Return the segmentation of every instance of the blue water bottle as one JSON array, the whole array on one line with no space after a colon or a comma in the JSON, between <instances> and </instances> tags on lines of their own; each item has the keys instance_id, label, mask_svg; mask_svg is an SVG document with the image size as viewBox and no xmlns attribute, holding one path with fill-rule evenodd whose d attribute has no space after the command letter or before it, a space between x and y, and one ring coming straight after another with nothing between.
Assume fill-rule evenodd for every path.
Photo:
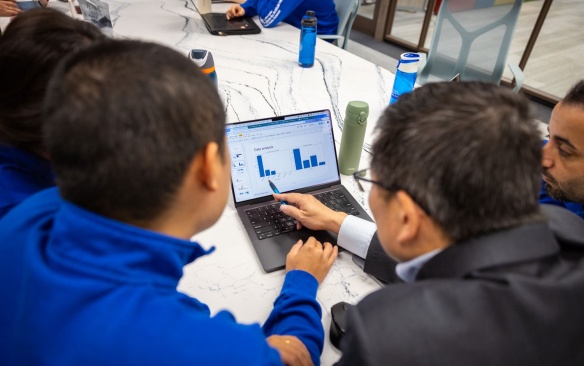
<instances>
[{"instance_id":1,"label":"blue water bottle","mask_svg":"<svg viewBox=\"0 0 584 366\"><path fill-rule=\"evenodd\" d=\"M317 31L317 21L314 11L307 11L301 22L300 48L299 53L299 66L307 68L313 66L314 62Z\"/></svg>"},{"instance_id":2,"label":"blue water bottle","mask_svg":"<svg viewBox=\"0 0 584 366\"><path fill-rule=\"evenodd\" d=\"M214 60L212 55L210 51L199 49L194 49L189 52L188 56L196 65L200 67L202 72L211 78L214 82L217 87L217 83L218 84L216 71L215 70Z\"/></svg>"},{"instance_id":3,"label":"blue water bottle","mask_svg":"<svg viewBox=\"0 0 584 366\"><path fill-rule=\"evenodd\" d=\"M403 53L400 57L397 67L389 104L392 104L397 101L400 95L408 93L412 91L414 87L417 76L418 66L420 58L419 53Z\"/></svg>"}]
</instances>

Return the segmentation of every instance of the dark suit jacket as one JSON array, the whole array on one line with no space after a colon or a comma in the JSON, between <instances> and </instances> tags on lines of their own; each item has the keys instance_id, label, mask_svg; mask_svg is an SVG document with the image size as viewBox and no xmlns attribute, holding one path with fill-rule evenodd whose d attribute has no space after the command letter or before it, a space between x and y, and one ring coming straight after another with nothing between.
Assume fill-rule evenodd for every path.
<instances>
[{"instance_id":1,"label":"dark suit jacket","mask_svg":"<svg viewBox=\"0 0 584 366\"><path fill-rule=\"evenodd\" d=\"M584 365L584 220L563 209L549 206L543 210L549 218L549 223L530 224L494 233L451 246L423 265L414 283L392 284L368 296L348 312L347 332L341 343L343 355L338 365L580 365Z\"/></svg>"}]
</instances>

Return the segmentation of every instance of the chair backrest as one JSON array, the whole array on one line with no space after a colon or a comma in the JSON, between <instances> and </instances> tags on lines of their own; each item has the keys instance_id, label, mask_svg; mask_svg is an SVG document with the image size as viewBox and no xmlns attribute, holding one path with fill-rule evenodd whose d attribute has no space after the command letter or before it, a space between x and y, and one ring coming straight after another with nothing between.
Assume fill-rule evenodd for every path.
<instances>
[{"instance_id":1,"label":"chair backrest","mask_svg":"<svg viewBox=\"0 0 584 366\"><path fill-rule=\"evenodd\" d=\"M338 45L345 50L350 34L353 23L357 15L358 10L360 5L360 0L334 0L336 10L339 20L337 31L337 35L344 37L340 40L341 44Z\"/></svg>"},{"instance_id":2,"label":"chair backrest","mask_svg":"<svg viewBox=\"0 0 584 366\"><path fill-rule=\"evenodd\" d=\"M441 5L436 21L436 25L425 67L419 73L418 83L422 84L426 82L445 80L450 80L455 74L460 74L460 80L480 80L498 84L503 74L512 38L523 0L444 0Z\"/></svg>"}]
</instances>

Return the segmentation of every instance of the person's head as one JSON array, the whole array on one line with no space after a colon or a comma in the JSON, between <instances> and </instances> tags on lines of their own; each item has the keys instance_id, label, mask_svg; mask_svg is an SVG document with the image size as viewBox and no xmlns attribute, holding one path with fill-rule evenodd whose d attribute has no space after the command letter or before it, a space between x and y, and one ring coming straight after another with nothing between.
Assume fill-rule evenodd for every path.
<instances>
[{"instance_id":1,"label":"person's head","mask_svg":"<svg viewBox=\"0 0 584 366\"><path fill-rule=\"evenodd\" d=\"M173 222L176 236L187 237L213 224L219 217L226 203L229 190L230 165L225 142L225 112L215 86L192 62L182 55L164 46L134 41L105 41L80 51L59 66L50 82L44 107L46 144L55 170L57 184L64 199L104 216L135 225L165 232L157 228Z\"/></svg>"},{"instance_id":2,"label":"person's head","mask_svg":"<svg viewBox=\"0 0 584 366\"><path fill-rule=\"evenodd\" d=\"M552 112L548 127L549 131L549 142L544 146L542 163L543 167L543 178L546 183L546 189L550 197L558 200L584 203L584 80L575 84L562 101L556 105Z\"/></svg>"},{"instance_id":3,"label":"person's head","mask_svg":"<svg viewBox=\"0 0 584 366\"><path fill-rule=\"evenodd\" d=\"M371 169L373 178L381 184L373 184L369 201L378 226L378 234L386 251L398 260L408 260L433 249L464 241L485 234L542 219L537 200L540 181L541 148L538 131L525 98L510 91L491 84L476 82L459 83L431 83L402 96L396 103L388 107L378 122L372 153Z\"/></svg>"},{"instance_id":4,"label":"person's head","mask_svg":"<svg viewBox=\"0 0 584 366\"><path fill-rule=\"evenodd\" d=\"M22 12L8 25L5 32L0 38L0 143L24 149L40 155L45 155L45 148L42 141L42 125L41 116L42 102L49 79L59 61L71 53L93 42L104 38L99 29L89 23L74 19L55 10L43 8Z\"/></svg>"}]
</instances>

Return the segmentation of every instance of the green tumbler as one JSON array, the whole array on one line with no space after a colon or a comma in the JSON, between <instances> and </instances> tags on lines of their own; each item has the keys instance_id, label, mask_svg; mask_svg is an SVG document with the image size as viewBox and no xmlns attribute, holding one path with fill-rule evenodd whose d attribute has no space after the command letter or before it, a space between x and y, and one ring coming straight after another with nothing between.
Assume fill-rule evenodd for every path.
<instances>
[{"instance_id":1,"label":"green tumbler","mask_svg":"<svg viewBox=\"0 0 584 366\"><path fill-rule=\"evenodd\" d=\"M358 171L359 165L366 129L369 108L367 103L362 101L352 101L347 104L339 155L339 161L340 173L346 175L351 175Z\"/></svg>"}]
</instances>

